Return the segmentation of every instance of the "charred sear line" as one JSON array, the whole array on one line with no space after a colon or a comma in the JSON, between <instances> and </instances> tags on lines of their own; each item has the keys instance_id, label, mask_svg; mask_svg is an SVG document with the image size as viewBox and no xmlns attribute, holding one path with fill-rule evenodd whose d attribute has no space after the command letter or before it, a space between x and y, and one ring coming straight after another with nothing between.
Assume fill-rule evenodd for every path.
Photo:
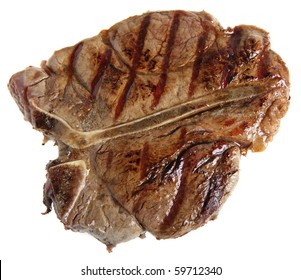
<instances>
[{"instance_id":1,"label":"charred sear line","mask_svg":"<svg viewBox=\"0 0 301 280\"><path fill-rule=\"evenodd\" d=\"M162 94L163 94L166 85L167 79L167 73L169 66L170 56L172 51L176 36L176 34L180 24L180 13L176 12L172 21L171 25L168 39L167 43L166 52L164 58L163 57L162 73L159 78L159 81L153 94L154 98L152 104L152 108L156 107L158 104Z\"/></svg>"},{"instance_id":2,"label":"charred sear line","mask_svg":"<svg viewBox=\"0 0 301 280\"><path fill-rule=\"evenodd\" d=\"M219 159L216 167L214 170L214 172L210 178L209 183L209 187L203 202L202 209L200 213L200 215L204 215L204 219L205 219L213 213L219 206L219 201L223 194L223 188L222 190L223 184L222 179L220 174L217 172L221 165L221 159Z\"/></svg>"},{"instance_id":3,"label":"charred sear line","mask_svg":"<svg viewBox=\"0 0 301 280\"><path fill-rule=\"evenodd\" d=\"M137 68L139 65L140 57L141 57L147 32L151 17L149 13L142 21L137 39L135 48L135 52L133 56L132 65L128 78L127 82L119 98L115 111L115 121L120 115L127 100L133 84L136 76L136 72Z\"/></svg>"},{"instance_id":4,"label":"charred sear line","mask_svg":"<svg viewBox=\"0 0 301 280\"><path fill-rule=\"evenodd\" d=\"M76 66L78 58L79 57L84 45L84 42L80 42L76 45L75 45L74 49L70 57L68 73L67 74L67 83L65 88L64 91L65 92L67 87L69 87L72 82L73 79L75 79L78 84L84 88L88 92L90 92L86 85L83 81L80 76L77 72L77 68ZM89 96L89 100L91 97L92 96Z\"/></svg>"},{"instance_id":5,"label":"charred sear line","mask_svg":"<svg viewBox=\"0 0 301 280\"><path fill-rule=\"evenodd\" d=\"M94 98L96 97L99 90L101 84L102 78L110 62L111 57L112 53L112 49L106 49L106 51L102 54L98 69L94 78L91 85L91 91L92 95Z\"/></svg>"},{"instance_id":6,"label":"charred sear line","mask_svg":"<svg viewBox=\"0 0 301 280\"><path fill-rule=\"evenodd\" d=\"M218 160L213 173L209 180L209 186L203 201L202 208L200 215L203 216L202 218L205 222L220 206L222 198L226 195L225 191L229 183L230 178L239 171L237 170L225 170L225 165L226 159L229 154L231 147L222 152L218 157Z\"/></svg>"},{"instance_id":7,"label":"charred sear line","mask_svg":"<svg viewBox=\"0 0 301 280\"><path fill-rule=\"evenodd\" d=\"M178 178L177 187L177 192L173 200L172 206L171 207L166 215L163 220L163 221L160 226L161 230L163 230L171 226L173 223L178 213L185 198L185 193L187 182L188 171L185 170L185 161L181 162L181 168L182 170Z\"/></svg>"},{"instance_id":8,"label":"charred sear line","mask_svg":"<svg viewBox=\"0 0 301 280\"><path fill-rule=\"evenodd\" d=\"M195 82L197 79L198 78L201 65L203 57L206 40L208 35L206 35L207 33L202 32L199 36L199 37L195 54L195 59L193 65L192 73L190 81L190 83L188 91L188 96L192 96L194 94L195 88L196 87Z\"/></svg>"},{"instance_id":9,"label":"charred sear line","mask_svg":"<svg viewBox=\"0 0 301 280\"><path fill-rule=\"evenodd\" d=\"M70 74L76 73L76 71L74 71L76 68L76 63L79 55L82 50L84 43L85 42L81 42L79 43L75 46L70 58L70 70L71 68Z\"/></svg>"}]
</instances>

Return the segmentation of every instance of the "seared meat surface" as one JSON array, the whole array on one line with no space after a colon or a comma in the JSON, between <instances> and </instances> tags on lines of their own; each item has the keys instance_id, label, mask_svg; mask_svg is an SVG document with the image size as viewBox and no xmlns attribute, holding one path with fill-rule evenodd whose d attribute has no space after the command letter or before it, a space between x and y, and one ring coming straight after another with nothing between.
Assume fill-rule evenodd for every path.
<instances>
[{"instance_id":1,"label":"seared meat surface","mask_svg":"<svg viewBox=\"0 0 301 280\"><path fill-rule=\"evenodd\" d=\"M83 40L74 46L57 51L48 61L41 64L41 68L30 67L12 76L9 88L25 118L32 126L57 143L60 156L47 165L47 180L44 186L44 202L49 212L53 206L58 217L68 230L88 232L110 247L142 235L147 231L160 239L178 237L203 225L215 217L237 182L240 156L246 154L248 150L262 151L277 132L281 118L285 115L289 105L289 74L284 62L270 47L268 32L254 26L242 25L225 29L207 12L161 11L135 16L120 22L92 38Z\"/></svg>"}]
</instances>

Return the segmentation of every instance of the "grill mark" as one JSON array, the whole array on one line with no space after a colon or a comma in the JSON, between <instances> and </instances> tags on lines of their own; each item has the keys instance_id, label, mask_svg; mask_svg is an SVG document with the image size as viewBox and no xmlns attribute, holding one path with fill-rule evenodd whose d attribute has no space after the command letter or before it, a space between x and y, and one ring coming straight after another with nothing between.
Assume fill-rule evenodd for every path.
<instances>
[{"instance_id":1,"label":"grill mark","mask_svg":"<svg viewBox=\"0 0 301 280\"><path fill-rule=\"evenodd\" d=\"M204 221L214 213L219 207L221 201L225 194L225 189L227 185L227 182L231 176L235 174L239 170L235 170L225 173L223 167L226 161L230 150L234 147L230 147L223 152L219 157L219 159L212 175L209 181L209 188L204 198L201 212L199 213L203 216L202 218Z\"/></svg>"},{"instance_id":2,"label":"grill mark","mask_svg":"<svg viewBox=\"0 0 301 280\"><path fill-rule=\"evenodd\" d=\"M235 60L237 55L237 49L241 40L242 30L240 27L235 27L232 35L229 41L229 60L225 65L222 72L221 83L221 88L224 88L228 86L237 74L236 70L235 72L236 66L236 62Z\"/></svg>"},{"instance_id":3,"label":"grill mark","mask_svg":"<svg viewBox=\"0 0 301 280\"><path fill-rule=\"evenodd\" d=\"M72 83L73 78L74 76L75 81L80 85L88 92L90 93L90 96L87 98L90 100L92 96L91 95L90 91L82 80L80 76L78 74L76 70L76 65L79 55L81 52L84 45L84 42L82 41L75 45L74 49L70 57L69 65L68 66L69 70L67 74L68 80L67 84L69 87ZM68 87L65 87L64 92L66 92L66 88Z\"/></svg>"},{"instance_id":4,"label":"grill mark","mask_svg":"<svg viewBox=\"0 0 301 280\"><path fill-rule=\"evenodd\" d=\"M220 190L223 191L222 187L224 186L223 184L223 180L218 172L221 166L221 157L220 157L215 168L213 173L209 180L209 186L204 198L201 211L200 210L200 215L204 217L201 217L205 220L218 208L220 199L222 196L219 192Z\"/></svg>"},{"instance_id":5,"label":"grill mark","mask_svg":"<svg viewBox=\"0 0 301 280\"><path fill-rule=\"evenodd\" d=\"M200 145L209 144L212 142L203 141L205 142L199 142L192 144L191 144L180 152L177 157L176 160L174 167L171 168L173 169L177 169L176 171L172 170L171 172L173 172L177 173L178 181L176 184L176 187L178 184L177 192L174 198L173 203L169 211L164 218L162 223L160 227L162 231L163 230L171 226L175 219L180 209L182 202L184 201L185 193L187 185L187 178L189 174L188 169L189 171L189 160L188 158L185 162L184 154L194 147Z\"/></svg>"},{"instance_id":6,"label":"grill mark","mask_svg":"<svg viewBox=\"0 0 301 280\"><path fill-rule=\"evenodd\" d=\"M169 67L170 57L175 40L177 31L180 23L180 12L176 12L174 15L171 25L169 36L167 42L166 52L164 58L163 57L162 73L159 78L156 88L153 94L154 98L151 106L153 110L157 105L165 88L167 79L167 71Z\"/></svg>"},{"instance_id":7,"label":"grill mark","mask_svg":"<svg viewBox=\"0 0 301 280\"><path fill-rule=\"evenodd\" d=\"M115 109L115 120L119 117L122 111L127 100L134 81L136 76L136 70L139 65L140 58L142 54L144 43L150 22L151 17L150 14L145 16L141 23L140 29L138 35L135 47L135 52L133 56L132 65L128 78L127 82L119 99L118 100L117 105Z\"/></svg>"},{"instance_id":8,"label":"grill mark","mask_svg":"<svg viewBox=\"0 0 301 280\"><path fill-rule=\"evenodd\" d=\"M109 65L112 53L112 50L110 49L106 49L106 51L102 54L101 58L100 63L95 76L91 84L91 88L92 96L95 98L97 94L100 87L103 75L108 66Z\"/></svg>"},{"instance_id":9,"label":"grill mark","mask_svg":"<svg viewBox=\"0 0 301 280\"><path fill-rule=\"evenodd\" d=\"M210 179L210 186L208 188L204 198L202 208L200 212L201 215L205 215L203 214L208 211L208 206L210 199L211 199L213 190L211 186L212 184L212 180L213 182L212 176ZM206 219L209 215L206 215L205 218Z\"/></svg>"},{"instance_id":10,"label":"grill mark","mask_svg":"<svg viewBox=\"0 0 301 280\"><path fill-rule=\"evenodd\" d=\"M175 219L180 209L180 207L184 199L185 191L187 184L187 178L188 174L187 170L185 173L185 161L182 161L182 165L181 162L177 172L179 172L178 177L179 182L178 183L177 182L178 186L177 192L174 198L173 203L169 211L164 218L162 223L160 227L162 231L163 230L171 226Z\"/></svg>"},{"instance_id":11,"label":"grill mark","mask_svg":"<svg viewBox=\"0 0 301 280\"><path fill-rule=\"evenodd\" d=\"M70 60L70 67L72 71L71 70L70 75L75 74L76 63L79 55L83 47L84 43L85 42L81 42L77 44L74 49L71 55Z\"/></svg>"},{"instance_id":12,"label":"grill mark","mask_svg":"<svg viewBox=\"0 0 301 280\"><path fill-rule=\"evenodd\" d=\"M203 32L199 37L195 54L196 56L193 66L193 67L190 84L189 86L188 95L190 97L194 94L195 88L196 87L195 80L198 78L201 65L203 57L204 52L205 44L207 37Z\"/></svg>"}]
</instances>

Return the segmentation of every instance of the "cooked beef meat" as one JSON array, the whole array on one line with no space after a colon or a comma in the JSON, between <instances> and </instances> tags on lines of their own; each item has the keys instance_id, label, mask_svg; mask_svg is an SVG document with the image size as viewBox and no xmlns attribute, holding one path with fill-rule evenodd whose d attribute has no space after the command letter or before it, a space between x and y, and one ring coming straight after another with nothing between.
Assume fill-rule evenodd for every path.
<instances>
[{"instance_id":1,"label":"cooked beef meat","mask_svg":"<svg viewBox=\"0 0 301 280\"><path fill-rule=\"evenodd\" d=\"M262 151L278 130L280 120L285 114L289 105L289 74L284 62L270 47L268 32L254 26L242 25L231 28L223 29L216 19L205 12L161 11L135 16L120 22L96 36L82 41L75 45L58 51L46 62L42 62L41 68L30 67L12 76L9 83L9 88L21 111L34 128L42 132L47 138L55 141L59 149L59 157L47 165L47 180L44 186L44 201L48 213L53 205L57 215L67 229L90 233L109 247L144 234L147 230L159 239L178 237L205 224L209 220L214 219L235 185L238 178L240 156L246 154L247 150Z\"/></svg>"}]
</instances>

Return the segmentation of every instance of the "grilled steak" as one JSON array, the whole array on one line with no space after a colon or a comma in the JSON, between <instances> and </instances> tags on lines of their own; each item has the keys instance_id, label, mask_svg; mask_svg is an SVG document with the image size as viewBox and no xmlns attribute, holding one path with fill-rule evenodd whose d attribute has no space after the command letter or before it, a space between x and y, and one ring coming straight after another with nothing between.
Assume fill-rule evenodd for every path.
<instances>
[{"instance_id":1,"label":"grilled steak","mask_svg":"<svg viewBox=\"0 0 301 280\"><path fill-rule=\"evenodd\" d=\"M160 239L178 237L205 224L209 220L214 219L235 185L238 178L240 156L246 154L248 150L262 151L278 130L280 120L285 114L289 105L289 73L282 59L270 49L268 32L254 26L242 25L224 30L215 18L205 12L164 11L149 13L129 18L102 32L98 35L58 51L46 62L42 62L41 68L30 67L12 76L9 85L10 91L27 120L47 138L55 141L59 149L59 157L47 164L47 180L44 186L44 202L49 213L53 205L58 217L67 229L89 233L109 247L142 235L147 231Z\"/></svg>"}]
</instances>

